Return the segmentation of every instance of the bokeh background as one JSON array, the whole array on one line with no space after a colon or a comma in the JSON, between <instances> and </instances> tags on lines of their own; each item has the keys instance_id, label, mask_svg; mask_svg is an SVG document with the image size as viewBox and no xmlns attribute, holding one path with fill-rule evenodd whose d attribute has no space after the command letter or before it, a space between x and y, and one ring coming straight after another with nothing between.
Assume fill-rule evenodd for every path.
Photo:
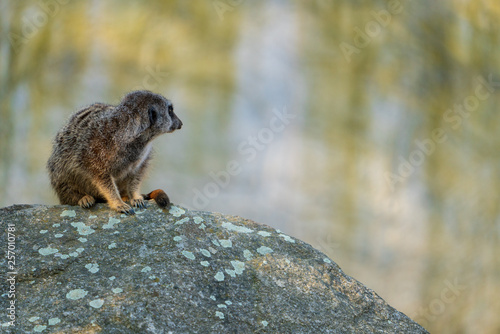
<instances>
[{"instance_id":1,"label":"bokeh background","mask_svg":"<svg viewBox=\"0 0 500 334\"><path fill-rule=\"evenodd\" d=\"M279 229L322 250L352 276L374 290L390 304L416 320L433 333L500 333L500 115L500 3L496 0L383 0L251 1L237 0L162 1L86 1L68 0L14 1L0 0L0 207L21 203L57 204L45 168L53 137L71 113L93 102L117 103L126 92L135 89L149 89L170 98L184 124L183 130L157 138L155 145L156 157L142 190L165 189L175 203L191 208L239 215Z\"/></svg>"}]
</instances>

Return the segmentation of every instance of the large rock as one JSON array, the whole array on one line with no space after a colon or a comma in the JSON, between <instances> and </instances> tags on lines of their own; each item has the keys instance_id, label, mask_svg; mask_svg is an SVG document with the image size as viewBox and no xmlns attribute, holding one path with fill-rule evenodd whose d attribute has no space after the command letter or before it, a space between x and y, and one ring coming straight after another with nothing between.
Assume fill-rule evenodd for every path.
<instances>
[{"instance_id":1,"label":"large rock","mask_svg":"<svg viewBox=\"0 0 500 334\"><path fill-rule=\"evenodd\" d=\"M2 278L0 332L13 333L316 333L428 333L423 328L387 304L375 293L347 275L326 256L309 245L267 226L237 217L207 212L191 211L175 206L165 212L152 203L148 209L131 216L118 215L102 204L89 211L77 207L32 205L16 206L0 209L1 230L0 247L2 253L10 249L10 262L2 255L2 274L7 273L7 280ZM8 314L15 317L14 326L8 326Z\"/></svg>"}]
</instances>

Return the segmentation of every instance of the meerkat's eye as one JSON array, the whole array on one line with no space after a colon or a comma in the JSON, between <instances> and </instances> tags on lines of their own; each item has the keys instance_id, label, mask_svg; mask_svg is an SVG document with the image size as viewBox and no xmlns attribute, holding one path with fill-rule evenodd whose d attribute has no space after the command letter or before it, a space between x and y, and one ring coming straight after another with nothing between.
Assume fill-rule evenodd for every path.
<instances>
[{"instance_id":1,"label":"meerkat's eye","mask_svg":"<svg viewBox=\"0 0 500 334\"><path fill-rule=\"evenodd\" d=\"M157 120L157 112L155 108L154 107L150 107L148 111L149 120L150 124L151 125L155 124Z\"/></svg>"},{"instance_id":2,"label":"meerkat's eye","mask_svg":"<svg viewBox=\"0 0 500 334\"><path fill-rule=\"evenodd\" d=\"M173 107L174 106L170 105L168 107L168 112L170 117L173 117Z\"/></svg>"}]
</instances>

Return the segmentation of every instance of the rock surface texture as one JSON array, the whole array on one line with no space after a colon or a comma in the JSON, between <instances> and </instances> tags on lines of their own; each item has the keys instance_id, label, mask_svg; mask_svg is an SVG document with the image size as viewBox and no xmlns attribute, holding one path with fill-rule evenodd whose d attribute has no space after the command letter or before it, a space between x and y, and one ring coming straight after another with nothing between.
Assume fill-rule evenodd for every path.
<instances>
[{"instance_id":1,"label":"rock surface texture","mask_svg":"<svg viewBox=\"0 0 500 334\"><path fill-rule=\"evenodd\" d=\"M165 211L150 203L149 208L132 216L120 216L102 204L91 210L67 206L18 205L0 209L1 236L0 240L2 279L0 333L428 333L425 329L390 306L375 293L344 273L333 261L307 244L267 226L237 217L207 212L191 211L175 206ZM3 255L10 249L10 260ZM13 327L8 325L14 315Z\"/></svg>"}]
</instances>

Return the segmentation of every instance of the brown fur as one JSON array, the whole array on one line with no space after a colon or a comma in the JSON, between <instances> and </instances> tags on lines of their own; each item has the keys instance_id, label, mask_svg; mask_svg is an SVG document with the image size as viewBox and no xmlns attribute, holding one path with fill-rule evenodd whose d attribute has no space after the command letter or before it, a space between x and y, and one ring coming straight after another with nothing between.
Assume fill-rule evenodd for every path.
<instances>
[{"instance_id":1,"label":"brown fur","mask_svg":"<svg viewBox=\"0 0 500 334\"><path fill-rule=\"evenodd\" d=\"M117 106L99 103L94 104L77 112L71 116L68 122L57 134L54 142L52 154L47 165L52 185L62 204L77 205L86 208L93 206L97 202L107 202L112 209L128 214L134 214L132 207L146 207L145 199L153 198L161 205L167 206L170 202L167 195L160 189L142 197L139 191L140 185L151 158L151 141L161 134L181 129L182 123L174 113L172 103L160 95L147 91L134 91L125 96ZM121 197L130 199L131 207L123 201Z\"/></svg>"}]
</instances>

